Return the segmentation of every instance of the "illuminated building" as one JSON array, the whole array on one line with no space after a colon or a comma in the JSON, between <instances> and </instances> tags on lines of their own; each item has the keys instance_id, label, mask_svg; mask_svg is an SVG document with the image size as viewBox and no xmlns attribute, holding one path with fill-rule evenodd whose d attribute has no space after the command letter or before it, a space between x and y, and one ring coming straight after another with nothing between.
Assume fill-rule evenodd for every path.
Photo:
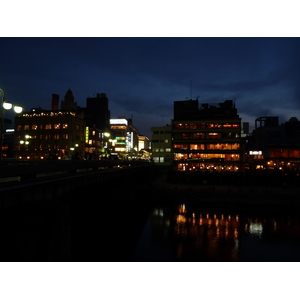
<instances>
[{"instance_id":1,"label":"illuminated building","mask_svg":"<svg viewBox=\"0 0 300 300\"><path fill-rule=\"evenodd\" d=\"M149 144L150 142L148 137L141 135L139 135L138 138L138 151L143 150L143 149L148 151L150 146Z\"/></svg>"},{"instance_id":2,"label":"illuminated building","mask_svg":"<svg viewBox=\"0 0 300 300\"><path fill-rule=\"evenodd\" d=\"M108 132L103 132L103 131L96 128L91 128L87 126L85 128L85 158L88 159L97 160L102 157L105 157L107 154L108 143L110 135Z\"/></svg>"},{"instance_id":3,"label":"illuminated building","mask_svg":"<svg viewBox=\"0 0 300 300\"><path fill-rule=\"evenodd\" d=\"M152 158L154 163L163 166L163 165L168 166L172 165L171 164L172 157L171 148L171 125L165 125L167 126L157 127L151 127L152 135L151 147L152 149Z\"/></svg>"},{"instance_id":4,"label":"illuminated building","mask_svg":"<svg viewBox=\"0 0 300 300\"><path fill-rule=\"evenodd\" d=\"M127 119L124 117L120 117L116 119L110 119L111 132L112 138L110 139L111 145L111 153L117 153L121 159L126 157L131 158L135 158L137 155L139 144L139 131L134 127L132 123L132 119Z\"/></svg>"},{"instance_id":5,"label":"illuminated building","mask_svg":"<svg viewBox=\"0 0 300 300\"><path fill-rule=\"evenodd\" d=\"M112 134L110 141L111 143L111 153L116 153L124 157L127 151L127 144L128 138L127 134L128 130L128 121L124 118L119 117L121 118L115 119L110 119L111 132Z\"/></svg>"},{"instance_id":6,"label":"illuminated building","mask_svg":"<svg viewBox=\"0 0 300 300\"><path fill-rule=\"evenodd\" d=\"M241 120L238 114L233 100L227 100L221 103L212 104L204 102L199 109L198 100L189 100L185 101L174 101L174 118L172 121L172 141L173 163L174 170L181 171L199 171L203 170L218 171L238 171L240 167Z\"/></svg>"},{"instance_id":7,"label":"illuminated building","mask_svg":"<svg viewBox=\"0 0 300 300\"><path fill-rule=\"evenodd\" d=\"M251 137L247 137L244 144L245 162L243 167L247 170L268 170L291 171L300 171L300 123L296 118L292 118L287 122L279 126L278 117L260 117L255 120L255 129L253 132Z\"/></svg>"},{"instance_id":8,"label":"illuminated building","mask_svg":"<svg viewBox=\"0 0 300 300\"><path fill-rule=\"evenodd\" d=\"M85 145L85 122L81 115L74 111L58 110L58 95L54 94L52 96L52 110L32 109L32 112L25 112L20 115L15 117L15 125L14 156L18 158L33 159L81 159L84 157ZM67 93L70 97L72 92L70 90Z\"/></svg>"}]
</instances>

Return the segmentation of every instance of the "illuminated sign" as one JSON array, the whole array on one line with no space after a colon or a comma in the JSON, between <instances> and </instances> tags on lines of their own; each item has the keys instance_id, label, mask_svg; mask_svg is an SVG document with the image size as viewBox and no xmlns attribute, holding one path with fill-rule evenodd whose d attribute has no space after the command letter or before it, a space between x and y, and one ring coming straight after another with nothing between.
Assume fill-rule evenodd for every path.
<instances>
[{"instance_id":1,"label":"illuminated sign","mask_svg":"<svg viewBox=\"0 0 300 300\"><path fill-rule=\"evenodd\" d=\"M85 136L85 142L88 143L89 139L89 127L86 127Z\"/></svg>"},{"instance_id":2,"label":"illuminated sign","mask_svg":"<svg viewBox=\"0 0 300 300\"><path fill-rule=\"evenodd\" d=\"M128 121L125 119L110 119L110 124L124 124L128 125Z\"/></svg>"},{"instance_id":3,"label":"illuminated sign","mask_svg":"<svg viewBox=\"0 0 300 300\"><path fill-rule=\"evenodd\" d=\"M252 155L262 155L262 151L249 151L249 154Z\"/></svg>"}]
</instances>

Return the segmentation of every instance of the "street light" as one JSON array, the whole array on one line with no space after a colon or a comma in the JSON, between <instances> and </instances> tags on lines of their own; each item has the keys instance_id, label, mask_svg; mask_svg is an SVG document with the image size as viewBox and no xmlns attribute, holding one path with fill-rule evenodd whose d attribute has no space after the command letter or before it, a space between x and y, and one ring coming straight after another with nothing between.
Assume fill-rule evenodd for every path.
<instances>
[{"instance_id":1,"label":"street light","mask_svg":"<svg viewBox=\"0 0 300 300\"><path fill-rule=\"evenodd\" d=\"M4 159L3 158L3 147L4 129L4 120L5 110L9 110L13 108L16 113L20 113L24 110L23 109L21 106L17 105L13 105L12 103L5 101L5 94L4 90L0 88L1 93L2 92L1 113L1 124L0 143L0 160Z\"/></svg>"}]
</instances>

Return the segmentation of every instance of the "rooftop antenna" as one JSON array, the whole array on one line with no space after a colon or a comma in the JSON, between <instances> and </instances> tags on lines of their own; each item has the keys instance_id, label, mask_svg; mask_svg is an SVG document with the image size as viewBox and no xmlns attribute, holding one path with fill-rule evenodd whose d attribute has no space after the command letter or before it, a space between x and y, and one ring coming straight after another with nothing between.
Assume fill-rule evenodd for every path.
<instances>
[{"instance_id":1,"label":"rooftop antenna","mask_svg":"<svg viewBox=\"0 0 300 300\"><path fill-rule=\"evenodd\" d=\"M192 82L190 79L190 98L192 101Z\"/></svg>"}]
</instances>

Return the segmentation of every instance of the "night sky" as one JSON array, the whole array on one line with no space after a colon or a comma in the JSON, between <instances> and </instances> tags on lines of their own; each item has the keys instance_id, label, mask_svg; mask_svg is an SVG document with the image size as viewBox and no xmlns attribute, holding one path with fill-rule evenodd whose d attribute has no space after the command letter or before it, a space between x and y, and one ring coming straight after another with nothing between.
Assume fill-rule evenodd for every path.
<instances>
[{"instance_id":1,"label":"night sky","mask_svg":"<svg viewBox=\"0 0 300 300\"><path fill-rule=\"evenodd\" d=\"M85 107L87 97L92 97L99 93L106 93L109 99L109 107L112 119L121 116L133 119L133 124L139 129L140 133L151 137L150 127L170 123L173 116L173 101L182 100L199 97L199 103L218 103L228 99L236 99L236 106L242 121L247 122L253 127L256 118L263 116L279 116L279 123L287 122L291 116L300 119L300 38L255 38L247 37L219 38L185 37L131 38L127 37L97 38L22 38L0 38L1 46L0 50L2 59L0 77L0 87L5 90L6 100L24 106L26 111L36 106L51 110L51 97L53 93L59 94L61 101L69 87L73 92L75 100L79 106Z\"/></svg>"}]
</instances>

